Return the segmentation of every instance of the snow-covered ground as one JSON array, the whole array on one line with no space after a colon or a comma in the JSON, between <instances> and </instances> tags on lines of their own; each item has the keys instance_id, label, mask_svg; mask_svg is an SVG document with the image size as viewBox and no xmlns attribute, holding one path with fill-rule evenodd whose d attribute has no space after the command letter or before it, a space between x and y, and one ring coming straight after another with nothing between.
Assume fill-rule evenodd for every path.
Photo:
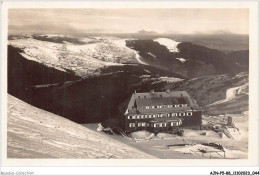
<instances>
[{"instance_id":1,"label":"snow-covered ground","mask_svg":"<svg viewBox=\"0 0 260 176\"><path fill-rule=\"evenodd\" d=\"M177 49L178 44L182 43L180 42L178 42L171 39L165 38L158 38L153 41L155 41L159 43L161 45L163 45L167 47L170 52L179 52L178 47Z\"/></svg>"},{"instance_id":2,"label":"snow-covered ground","mask_svg":"<svg viewBox=\"0 0 260 176\"><path fill-rule=\"evenodd\" d=\"M197 158L206 159L216 159L220 158L233 159L243 159L247 158L248 148L248 112L244 112L243 114L228 114L233 117L233 122L235 125L235 127L239 129L239 133L235 132L233 133L234 128L230 128L229 130L234 136L234 138L229 138L224 135L222 137L216 132L209 130L196 130L184 129L184 136L180 136L171 134L163 133L159 133L156 135L147 131L141 131L135 132L131 134L132 140L118 135L114 135L104 134L109 137L130 145L158 158L169 159L199 159ZM209 117L208 115L207 117L203 116L203 121L211 121L215 123L223 122L223 116ZM210 147L203 145L205 143L219 143L224 147L225 151L225 157L223 151L218 150L213 147ZM85 124L85 126L97 132L98 124L92 123L94 124ZM203 154L198 150L204 150L204 149L208 152ZM191 144L186 146L180 146L184 144Z\"/></svg>"},{"instance_id":3,"label":"snow-covered ground","mask_svg":"<svg viewBox=\"0 0 260 176\"><path fill-rule=\"evenodd\" d=\"M137 158L154 158L154 157L139 150L116 140L112 139L101 133L96 132L62 117L56 115L32 106L8 94L8 104L7 149L7 158L68 158L75 159L73 158L96 159L121 159L128 158L126 159Z\"/></svg>"},{"instance_id":4,"label":"snow-covered ground","mask_svg":"<svg viewBox=\"0 0 260 176\"><path fill-rule=\"evenodd\" d=\"M182 58L175 58L178 60L182 62L182 63L186 62L186 59Z\"/></svg>"},{"instance_id":5,"label":"snow-covered ground","mask_svg":"<svg viewBox=\"0 0 260 176\"><path fill-rule=\"evenodd\" d=\"M178 151L186 154L193 155L198 155L202 156L206 158L225 158L230 159L237 158L237 156L240 156L242 158L247 158L247 153L238 150L234 150L224 149L226 151L224 152L220 150L210 146L206 146L201 144L196 144L194 145L190 145L182 147L173 147L172 150ZM200 151L203 151L204 149L205 153L204 153Z\"/></svg>"},{"instance_id":6,"label":"snow-covered ground","mask_svg":"<svg viewBox=\"0 0 260 176\"><path fill-rule=\"evenodd\" d=\"M74 71L77 75L82 77L95 74L98 74L98 69L104 67L104 66L119 65L130 63L138 63L145 64L140 58L139 54L135 50L128 48L125 44L125 39L115 37L111 37L106 37L81 38L79 40L87 43L81 45L72 43L65 41L62 43L56 43L47 41L43 41L32 38L23 38L11 40L8 41L8 44L23 50L24 51L20 54L24 57L30 60L36 61L45 65L51 67L64 71L65 70L69 70ZM46 38L57 37L51 35Z\"/></svg>"},{"instance_id":7,"label":"snow-covered ground","mask_svg":"<svg viewBox=\"0 0 260 176\"><path fill-rule=\"evenodd\" d=\"M162 77L158 78L164 81L168 81L166 82L171 83L177 82L185 80L183 79L171 77L164 76L166 77Z\"/></svg>"}]
</instances>

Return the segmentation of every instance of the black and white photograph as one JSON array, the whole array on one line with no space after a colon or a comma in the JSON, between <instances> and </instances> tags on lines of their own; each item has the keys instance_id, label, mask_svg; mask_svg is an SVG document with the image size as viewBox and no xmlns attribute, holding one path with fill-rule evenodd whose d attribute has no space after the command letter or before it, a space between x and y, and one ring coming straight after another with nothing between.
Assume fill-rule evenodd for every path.
<instances>
[{"instance_id":1,"label":"black and white photograph","mask_svg":"<svg viewBox=\"0 0 260 176\"><path fill-rule=\"evenodd\" d=\"M7 75L6 159L154 159L158 160L171 159L180 159L184 162L207 160L230 160L235 161L249 159L249 122L257 119L249 107L249 91L250 63L259 58L250 55L250 8L211 8L160 7L148 8L143 6L137 8L117 7L94 8L90 7L74 8L9 8L8 13L6 53ZM257 138L252 139L257 142Z\"/></svg>"}]
</instances>

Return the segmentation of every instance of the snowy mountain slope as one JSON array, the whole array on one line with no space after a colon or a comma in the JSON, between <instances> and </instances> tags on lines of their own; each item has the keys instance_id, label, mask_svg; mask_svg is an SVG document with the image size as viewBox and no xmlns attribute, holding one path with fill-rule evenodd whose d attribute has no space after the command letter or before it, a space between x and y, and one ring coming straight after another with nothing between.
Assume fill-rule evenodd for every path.
<instances>
[{"instance_id":1,"label":"snowy mountain slope","mask_svg":"<svg viewBox=\"0 0 260 176\"><path fill-rule=\"evenodd\" d=\"M221 100L214 103L206 106L205 109L205 114L214 115L224 114L231 113L241 114L242 113L245 111L248 111L248 105L249 99L248 92L246 93L241 93L239 92L243 86L239 87L236 87L228 89L226 93L227 95L226 99Z\"/></svg>"},{"instance_id":2,"label":"snowy mountain slope","mask_svg":"<svg viewBox=\"0 0 260 176\"><path fill-rule=\"evenodd\" d=\"M212 75L216 75L230 73L236 73L244 71L248 71L248 61L249 59L248 50L246 51L237 52L233 54L227 54L220 51L202 46L189 42L177 42L171 39L165 38L159 38L152 40L139 40L141 39L126 41L126 45L130 48L136 50L142 58L142 62L143 61L155 67L159 68L163 68L169 71L173 71L187 78L191 78Z\"/></svg>"},{"instance_id":3,"label":"snowy mountain slope","mask_svg":"<svg viewBox=\"0 0 260 176\"><path fill-rule=\"evenodd\" d=\"M208 105L206 106L210 106L219 104L227 102L233 101L237 96L246 94L247 96L248 94L248 92L244 92L245 88L246 89L248 90L249 86L249 83L245 83L244 85L236 87L233 87L226 90L226 98L222 100L218 101Z\"/></svg>"},{"instance_id":4,"label":"snowy mountain slope","mask_svg":"<svg viewBox=\"0 0 260 176\"><path fill-rule=\"evenodd\" d=\"M177 49L178 44L182 43L181 42L177 42L171 39L165 38L158 38L153 41L155 41L159 43L161 45L162 45L166 46L169 50L171 52L179 52L178 47Z\"/></svg>"},{"instance_id":5,"label":"snowy mountain slope","mask_svg":"<svg viewBox=\"0 0 260 176\"><path fill-rule=\"evenodd\" d=\"M248 111L249 97L249 84L247 75L244 73L239 73L241 74L237 74L230 80L235 82L229 85L229 88L226 89L225 94L225 98L207 105L205 108L205 113L213 115L223 114L230 113L237 113L239 114L245 111ZM239 81L235 81L237 80L239 80Z\"/></svg>"},{"instance_id":6,"label":"snowy mountain slope","mask_svg":"<svg viewBox=\"0 0 260 176\"><path fill-rule=\"evenodd\" d=\"M248 109L248 91L249 87L248 85L249 79L248 72L240 72L242 73L225 74L221 75L209 76L200 77L174 83L168 84L166 88L174 90L185 90L197 101L200 106L204 107L208 106L209 109L209 105L214 103L216 104L220 103L231 102L238 103L232 108L239 110L240 106L244 112Z\"/></svg>"},{"instance_id":7,"label":"snowy mountain slope","mask_svg":"<svg viewBox=\"0 0 260 176\"><path fill-rule=\"evenodd\" d=\"M139 58L140 56L133 50L125 46L125 39L122 39L114 37L104 37L84 38L80 38L80 44L69 42L65 40L66 38L62 42L62 37L58 36L59 38L58 43L56 39L58 37L50 35L43 38L41 36L25 38L14 38L11 40L9 40L9 45L23 50L22 54L26 59L37 61L47 66L55 68L62 71L69 70L75 72L75 74L79 76L84 77L88 75L94 75L99 73L99 69L107 66L120 65L130 63L142 63ZM53 40L56 42L51 42Z\"/></svg>"},{"instance_id":8,"label":"snowy mountain slope","mask_svg":"<svg viewBox=\"0 0 260 176\"><path fill-rule=\"evenodd\" d=\"M154 157L106 136L82 126L64 118L32 106L12 96L8 95L8 113L7 142L7 154L8 158L83 158L87 159L96 158L110 159L115 158L154 158Z\"/></svg>"}]
</instances>

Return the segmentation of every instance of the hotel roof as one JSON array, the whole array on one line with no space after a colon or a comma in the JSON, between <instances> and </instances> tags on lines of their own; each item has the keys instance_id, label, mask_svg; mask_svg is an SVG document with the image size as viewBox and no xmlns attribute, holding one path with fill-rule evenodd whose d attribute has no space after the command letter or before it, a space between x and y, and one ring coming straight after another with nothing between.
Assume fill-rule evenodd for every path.
<instances>
[{"instance_id":1,"label":"hotel roof","mask_svg":"<svg viewBox=\"0 0 260 176\"><path fill-rule=\"evenodd\" d=\"M189 94L185 91L176 91L168 92L170 91L166 92L153 92L137 93L133 93L131 98L129 102L127 110L128 110L129 114L136 114L157 113L167 113L179 111L184 111L201 110L201 109L198 105L195 100L191 98ZM174 105L176 104L186 104L189 106L181 107L171 107L151 108L147 109L141 107L153 106Z\"/></svg>"}]
</instances>

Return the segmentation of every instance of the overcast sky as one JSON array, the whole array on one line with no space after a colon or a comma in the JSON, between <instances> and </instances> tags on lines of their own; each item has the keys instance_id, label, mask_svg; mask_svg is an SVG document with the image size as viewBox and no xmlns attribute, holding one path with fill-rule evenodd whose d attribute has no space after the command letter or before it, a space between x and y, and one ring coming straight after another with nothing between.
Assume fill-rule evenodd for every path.
<instances>
[{"instance_id":1,"label":"overcast sky","mask_svg":"<svg viewBox=\"0 0 260 176\"><path fill-rule=\"evenodd\" d=\"M182 34L201 33L224 33L249 34L249 9L9 9L9 34L26 34L31 33L54 34L76 34L99 33L133 33L141 30L154 31L160 33L178 33Z\"/></svg>"}]
</instances>

